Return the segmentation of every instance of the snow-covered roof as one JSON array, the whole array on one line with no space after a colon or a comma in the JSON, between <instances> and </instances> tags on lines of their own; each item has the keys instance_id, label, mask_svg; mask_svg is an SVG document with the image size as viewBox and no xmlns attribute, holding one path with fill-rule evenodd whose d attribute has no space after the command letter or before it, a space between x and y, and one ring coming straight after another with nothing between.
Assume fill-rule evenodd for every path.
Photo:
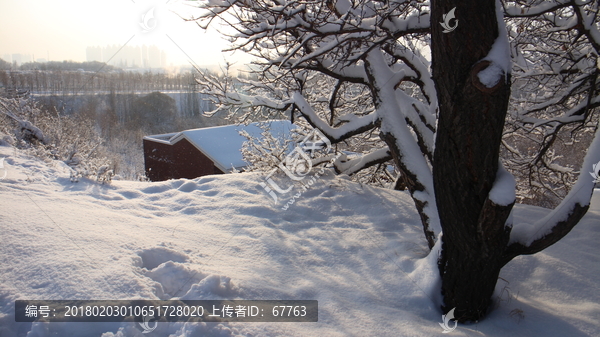
<instances>
[{"instance_id":1,"label":"snow-covered roof","mask_svg":"<svg viewBox=\"0 0 600 337\"><path fill-rule=\"evenodd\" d=\"M241 152L242 145L248 139L238 133L243 130L252 136L260 139L263 130L259 125L268 125L268 129L275 138L282 139L289 138L291 130L297 127L287 120L270 120L272 121L257 122L246 125L231 125L203 128L187 130L175 133L146 136L145 139L165 144L173 145L185 138L200 151L213 161L216 167L225 172L229 172L234 168L238 170L248 165L243 159Z\"/></svg>"}]
</instances>

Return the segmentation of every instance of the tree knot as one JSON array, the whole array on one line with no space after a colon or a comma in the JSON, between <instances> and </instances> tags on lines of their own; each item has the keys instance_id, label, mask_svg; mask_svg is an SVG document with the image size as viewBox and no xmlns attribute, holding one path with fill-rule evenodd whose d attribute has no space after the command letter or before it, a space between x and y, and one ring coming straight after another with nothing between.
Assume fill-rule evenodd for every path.
<instances>
[{"instance_id":1,"label":"tree knot","mask_svg":"<svg viewBox=\"0 0 600 337\"><path fill-rule=\"evenodd\" d=\"M502 79L506 77L505 71L498 66L494 64L488 60L481 60L474 65L471 71L471 80L474 86L480 91L486 93L492 93L498 90L505 83Z\"/></svg>"}]
</instances>

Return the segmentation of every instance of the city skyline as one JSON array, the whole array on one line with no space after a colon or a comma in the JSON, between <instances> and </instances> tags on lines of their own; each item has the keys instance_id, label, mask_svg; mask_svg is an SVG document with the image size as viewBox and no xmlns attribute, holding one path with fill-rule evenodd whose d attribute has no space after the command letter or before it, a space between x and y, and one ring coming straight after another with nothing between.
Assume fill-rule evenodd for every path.
<instances>
[{"instance_id":1,"label":"city skyline","mask_svg":"<svg viewBox=\"0 0 600 337\"><path fill-rule=\"evenodd\" d=\"M154 45L129 46L107 45L105 46L90 46L86 47L85 52L86 57L84 61L89 62L98 61L122 68L168 68L168 57L165 51L160 49ZM13 54L6 54L0 55L0 58L10 63L14 63L18 66L31 62L43 63L48 62L47 58L41 58L37 57L33 54L25 54L15 53Z\"/></svg>"},{"instance_id":2,"label":"city skyline","mask_svg":"<svg viewBox=\"0 0 600 337\"><path fill-rule=\"evenodd\" d=\"M168 65L167 61L168 59L166 52L153 45L148 46L144 45L140 46L126 46L122 47L117 45L108 45L103 47L99 46L88 46L86 49L86 61L90 62L95 61L102 62L122 68L166 68Z\"/></svg>"},{"instance_id":3,"label":"city skyline","mask_svg":"<svg viewBox=\"0 0 600 337\"><path fill-rule=\"evenodd\" d=\"M73 0L62 0L50 3L42 0L23 0L1 3L0 8L0 38L3 42L0 46L0 54L4 61L22 63L29 61L69 61L83 62L88 60L87 48L101 46L118 46L121 51L115 54L115 58L132 59L130 55L118 55L130 48L140 48L153 45L164 52L164 57L160 57L163 67L192 65L222 65L226 62L234 63L238 66L249 63L251 58L240 53L223 52L229 45L214 28L207 31L200 29L195 22L186 22L182 17L190 19L194 14L194 8L178 0L165 1L141 0L132 1L118 0L106 0L101 4L84 2ZM143 56L139 65L144 66ZM148 64L155 64L148 58Z\"/></svg>"}]
</instances>

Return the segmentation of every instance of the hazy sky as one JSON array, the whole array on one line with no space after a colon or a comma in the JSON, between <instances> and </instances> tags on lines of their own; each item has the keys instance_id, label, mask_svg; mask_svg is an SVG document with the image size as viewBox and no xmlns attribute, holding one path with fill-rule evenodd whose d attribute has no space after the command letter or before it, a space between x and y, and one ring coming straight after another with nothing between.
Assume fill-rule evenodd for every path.
<instances>
[{"instance_id":1,"label":"hazy sky","mask_svg":"<svg viewBox=\"0 0 600 337\"><path fill-rule=\"evenodd\" d=\"M185 22L171 11L188 16L195 10L179 0L101 0L97 1L81 0L0 0L0 57L6 54L33 54L35 59L48 58L53 61L71 60L76 61L86 61L86 46L125 45L132 46L155 45L167 53L168 64L189 64L188 55L197 65L223 64L225 59L230 62L243 63L249 59L238 52L234 54L220 52L229 44L213 30L205 32L192 22ZM155 16L143 26L143 17L150 11L152 12L146 17Z\"/></svg>"}]
</instances>

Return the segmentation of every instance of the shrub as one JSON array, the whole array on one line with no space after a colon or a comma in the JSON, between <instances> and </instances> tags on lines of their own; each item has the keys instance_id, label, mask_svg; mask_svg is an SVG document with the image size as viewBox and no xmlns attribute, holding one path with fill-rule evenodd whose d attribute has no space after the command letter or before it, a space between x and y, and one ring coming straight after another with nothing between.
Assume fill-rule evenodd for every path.
<instances>
[{"instance_id":1,"label":"shrub","mask_svg":"<svg viewBox=\"0 0 600 337\"><path fill-rule=\"evenodd\" d=\"M18 148L23 149L36 156L45 159L59 160L65 162L71 169L71 181L76 182L83 177L93 179L101 183L110 182L114 174L113 166L109 160L100 136L91 120L81 117L62 115L52 110L41 108L30 99L12 98L0 98L0 131L8 135L11 139L5 141Z\"/></svg>"}]
</instances>

